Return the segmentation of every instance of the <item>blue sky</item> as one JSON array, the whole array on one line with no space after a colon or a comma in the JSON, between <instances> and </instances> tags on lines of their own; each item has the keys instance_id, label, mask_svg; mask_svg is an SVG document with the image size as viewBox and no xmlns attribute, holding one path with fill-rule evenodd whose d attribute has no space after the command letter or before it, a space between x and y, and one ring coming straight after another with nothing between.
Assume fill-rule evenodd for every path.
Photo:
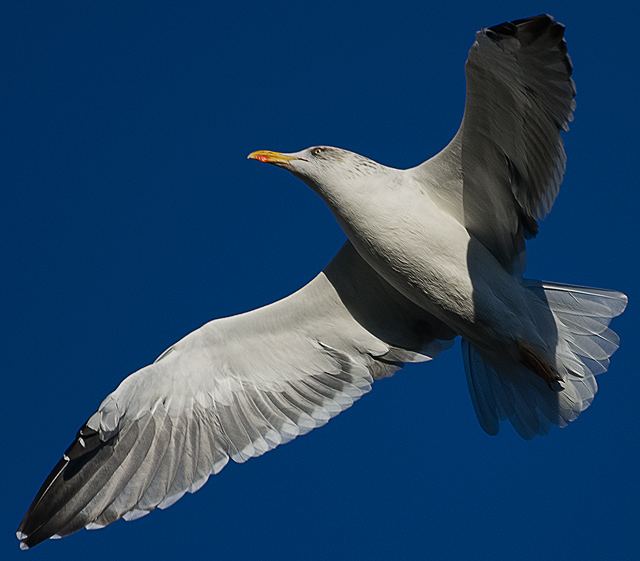
<instances>
[{"instance_id":1,"label":"blue sky","mask_svg":"<svg viewBox=\"0 0 640 561\"><path fill-rule=\"evenodd\" d=\"M286 560L345 559L631 559L639 556L639 491L637 327L638 90L637 39L627 22L637 20L639 8L613 0L603 9L587 9L583 2L439 2L325 2L244 2L233 6L210 2L16 2L4 7L0 20L3 203L0 208L0 237L5 265L2 277L3 402L1 559L94 559L261 558ZM318 196L286 172L245 159L257 149L293 151L318 143L345 147L397 168L413 166L443 148L458 128L464 104L464 60L479 27L547 11L564 23L578 90L576 119L565 138L569 161L564 183L554 209L529 247L529 277L624 290L632 299L627 313L612 324L623 340L592 407L569 427L526 443L506 424L497 438L485 435L476 421L466 387L459 345L430 364L406 368L324 427L247 464L229 466L197 493L143 519L43 544L28 553L20 552L13 533L39 486L84 421L125 376L153 360L166 347L210 319L252 309L290 294L318 273L343 243L344 235Z\"/></svg>"}]
</instances>

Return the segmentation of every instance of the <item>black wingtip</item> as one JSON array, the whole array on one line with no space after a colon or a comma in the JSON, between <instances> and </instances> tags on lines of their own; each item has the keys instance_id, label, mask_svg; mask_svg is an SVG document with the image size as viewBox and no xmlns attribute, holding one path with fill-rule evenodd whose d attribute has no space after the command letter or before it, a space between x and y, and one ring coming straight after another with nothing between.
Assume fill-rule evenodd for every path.
<instances>
[{"instance_id":1,"label":"black wingtip","mask_svg":"<svg viewBox=\"0 0 640 561\"><path fill-rule=\"evenodd\" d=\"M51 486L61 475L69 462L68 456L64 455L53 469L39 490L22 520L17 530L16 535L20 542L20 549L28 549L42 542L47 538L37 541L33 539L33 533L43 524L33 514L36 510L41 500Z\"/></svg>"},{"instance_id":2,"label":"black wingtip","mask_svg":"<svg viewBox=\"0 0 640 561\"><path fill-rule=\"evenodd\" d=\"M104 447L105 443L101 441L98 433L85 425L78 431L74 441L67 449L63 456L52 470L40 488L23 518L15 534L20 542L20 548L24 550L31 548L48 539L52 536L39 530L48 522L51 515L48 502L45 497L54 486L59 486L62 480L67 480L71 478Z\"/></svg>"},{"instance_id":3,"label":"black wingtip","mask_svg":"<svg viewBox=\"0 0 640 561\"><path fill-rule=\"evenodd\" d=\"M552 16L548 14L540 14L538 15L505 22L483 29L483 33L492 40L499 41L507 37L516 37L522 42L529 45L544 35L548 36L552 41L560 43L563 39L565 27L562 23L556 22Z\"/></svg>"},{"instance_id":4,"label":"black wingtip","mask_svg":"<svg viewBox=\"0 0 640 561\"><path fill-rule=\"evenodd\" d=\"M546 48L553 47L559 50L564 57L563 61L567 72L571 76L573 68L567 52L567 46L564 37L565 27L562 23L558 22L549 14L540 14L535 16L504 22L490 27L482 28L481 33L495 43L499 43L507 38L516 38L525 47L541 41L540 46L546 43Z\"/></svg>"}]
</instances>

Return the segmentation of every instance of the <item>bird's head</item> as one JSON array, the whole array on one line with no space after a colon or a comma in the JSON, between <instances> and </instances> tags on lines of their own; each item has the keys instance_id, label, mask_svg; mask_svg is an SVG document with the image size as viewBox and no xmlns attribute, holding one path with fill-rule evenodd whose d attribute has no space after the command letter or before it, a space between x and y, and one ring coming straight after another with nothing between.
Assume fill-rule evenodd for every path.
<instances>
[{"instance_id":1,"label":"bird's head","mask_svg":"<svg viewBox=\"0 0 640 561\"><path fill-rule=\"evenodd\" d=\"M268 151L259 151L249 154L248 158L275 165L287 170L307 184L329 204L335 203L337 198L351 185L366 182L368 176L385 167L369 159L352 152L338 148L325 146L316 146L294 153L283 153Z\"/></svg>"}]
</instances>

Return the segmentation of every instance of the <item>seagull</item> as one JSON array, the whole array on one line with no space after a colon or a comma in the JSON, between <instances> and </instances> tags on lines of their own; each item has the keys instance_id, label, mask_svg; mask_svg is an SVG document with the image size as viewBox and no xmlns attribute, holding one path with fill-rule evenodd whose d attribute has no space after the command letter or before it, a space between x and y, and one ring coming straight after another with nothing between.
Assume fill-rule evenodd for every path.
<instances>
[{"instance_id":1,"label":"seagull","mask_svg":"<svg viewBox=\"0 0 640 561\"><path fill-rule=\"evenodd\" d=\"M86 422L38 492L16 533L22 549L87 528L96 530L123 518L130 521L173 504L187 492L193 493L231 460L245 462L324 424L370 390L374 381L391 375L405 364L431 360L461 337L465 373L475 413L483 430L494 436L506 419L524 439L548 433L553 425L564 427L591 404L597 389L595 375L605 372L620 340L608 326L612 318L622 313L628 300L621 292L525 279L526 240L537 235L539 221L550 212L564 174L566 158L560 134L572 119L575 91L562 25L546 14L484 28L477 33L466 64L467 94L462 126L444 150L413 169L390 168L347 150L320 145L293 153L254 151L248 158L284 168L312 188L328 206L348 238L334 259L307 285L285 299L243 314L211 321L167 349L156 361L127 377Z\"/></svg>"}]
</instances>

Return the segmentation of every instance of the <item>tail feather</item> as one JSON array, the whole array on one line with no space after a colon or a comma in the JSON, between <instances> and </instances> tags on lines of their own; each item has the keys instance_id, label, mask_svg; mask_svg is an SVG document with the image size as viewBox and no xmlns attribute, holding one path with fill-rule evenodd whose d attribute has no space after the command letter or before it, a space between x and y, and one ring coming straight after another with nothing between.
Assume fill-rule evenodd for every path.
<instances>
[{"instance_id":1,"label":"tail feather","mask_svg":"<svg viewBox=\"0 0 640 561\"><path fill-rule=\"evenodd\" d=\"M493 358L490 363L474 346L464 339L462 345L466 376L475 412L480 424L484 431L491 435L495 435L499 432L500 422L508 419L518 434L525 439L530 439L537 435L547 434L553 425L564 426L568 423L558 411L557 393L550 389L544 380L514 360Z\"/></svg>"},{"instance_id":2,"label":"tail feather","mask_svg":"<svg viewBox=\"0 0 640 561\"><path fill-rule=\"evenodd\" d=\"M497 434L501 421L508 419L520 435L525 439L548 433L552 425L566 426L591 404L597 390L595 376L608 370L611 356L619 347L619 338L608 326L612 318L623 313L628 298L620 292L524 279L525 285L532 294L532 308L540 314L541 335L555 351L555 367L562 377L562 391L551 389L542 379L513 358L500 356L479 350L467 341L463 341L463 354L468 384L475 412L482 427L488 434ZM549 323L548 317L553 317L554 326Z\"/></svg>"},{"instance_id":3,"label":"tail feather","mask_svg":"<svg viewBox=\"0 0 640 561\"><path fill-rule=\"evenodd\" d=\"M608 327L611 320L623 312L627 304L627 297L622 293L615 291L527 280L525 285L539 298L543 298L561 324L565 328L564 332L568 346L572 353L579 358L586 368L585 376L593 376L608 371L610 358L619 346L619 336Z\"/></svg>"}]
</instances>

